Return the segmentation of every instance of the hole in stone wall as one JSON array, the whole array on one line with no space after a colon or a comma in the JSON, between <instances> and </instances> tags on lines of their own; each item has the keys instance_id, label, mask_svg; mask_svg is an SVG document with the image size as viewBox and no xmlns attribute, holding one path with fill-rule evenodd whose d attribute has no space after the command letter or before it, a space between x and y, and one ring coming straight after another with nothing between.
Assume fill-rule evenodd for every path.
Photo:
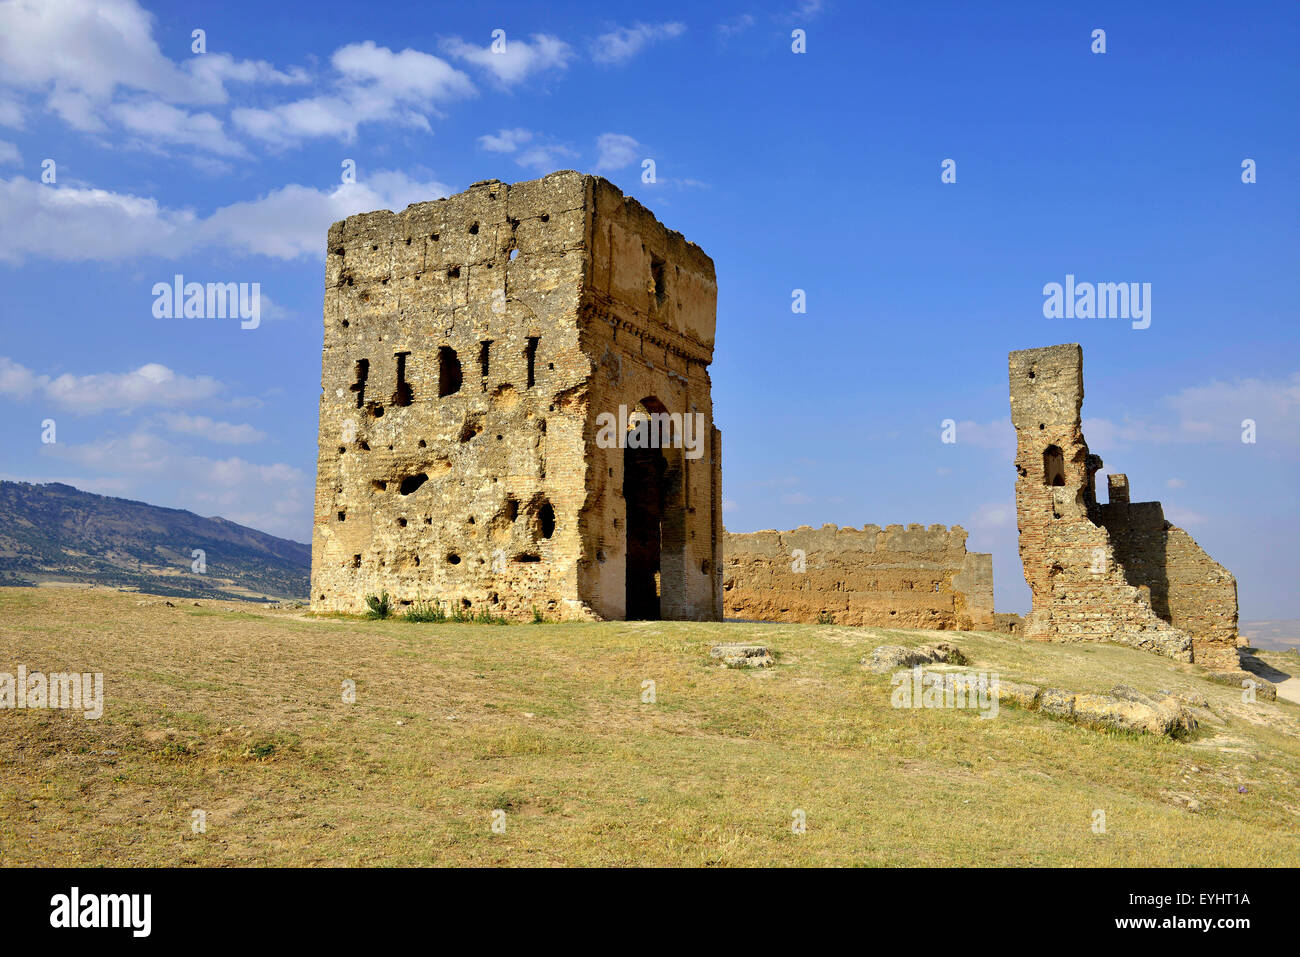
<instances>
[{"instance_id":1,"label":"hole in stone wall","mask_svg":"<svg viewBox=\"0 0 1300 957\"><path fill-rule=\"evenodd\" d=\"M337 513L337 519L341 522L346 520L346 512L343 510L339 510Z\"/></svg>"},{"instance_id":2,"label":"hole in stone wall","mask_svg":"<svg viewBox=\"0 0 1300 957\"><path fill-rule=\"evenodd\" d=\"M460 362L454 349L443 345L439 350L439 396L443 397L454 394L460 390L462 382L462 375Z\"/></svg>"},{"instance_id":3,"label":"hole in stone wall","mask_svg":"<svg viewBox=\"0 0 1300 957\"><path fill-rule=\"evenodd\" d=\"M556 525L556 516L552 505L544 500L537 513L537 529L542 539L550 539L554 533Z\"/></svg>"},{"instance_id":4,"label":"hole in stone wall","mask_svg":"<svg viewBox=\"0 0 1300 957\"><path fill-rule=\"evenodd\" d=\"M360 568L361 566L362 556L359 554L354 554L352 562L352 568Z\"/></svg>"},{"instance_id":5,"label":"hole in stone wall","mask_svg":"<svg viewBox=\"0 0 1300 957\"><path fill-rule=\"evenodd\" d=\"M651 269L656 305L662 305L666 297L665 274L665 261L652 254L651 259Z\"/></svg>"},{"instance_id":6,"label":"hole in stone wall","mask_svg":"<svg viewBox=\"0 0 1300 957\"><path fill-rule=\"evenodd\" d=\"M481 433L482 429L481 419L476 416L467 417L459 435L459 440L462 444L468 442Z\"/></svg>"},{"instance_id":7,"label":"hole in stone wall","mask_svg":"<svg viewBox=\"0 0 1300 957\"><path fill-rule=\"evenodd\" d=\"M396 364L396 374L397 386L391 400L393 405L399 407L410 406L413 399L413 389L406 380L406 361L411 352L400 352L395 354Z\"/></svg>"},{"instance_id":8,"label":"hole in stone wall","mask_svg":"<svg viewBox=\"0 0 1300 957\"><path fill-rule=\"evenodd\" d=\"M406 518L399 518L397 521L397 525L400 527L406 527L408 523Z\"/></svg>"},{"instance_id":9,"label":"hole in stone wall","mask_svg":"<svg viewBox=\"0 0 1300 957\"><path fill-rule=\"evenodd\" d=\"M367 359L357 359L354 369L355 381L349 388L356 394L356 408L363 408L364 402L365 385L368 377L369 363Z\"/></svg>"},{"instance_id":10,"label":"hole in stone wall","mask_svg":"<svg viewBox=\"0 0 1300 957\"><path fill-rule=\"evenodd\" d=\"M460 274L460 266L454 266L447 269L447 274L448 278L455 279L459 278Z\"/></svg>"},{"instance_id":11,"label":"hole in stone wall","mask_svg":"<svg viewBox=\"0 0 1300 957\"><path fill-rule=\"evenodd\" d=\"M548 213L542 213L539 218L540 222L545 223L549 222L550 217Z\"/></svg>"},{"instance_id":12,"label":"hole in stone wall","mask_svg":"<svg viewBox=\"0 0 1300 957\"><path fill-rule=\"evenodd\" d=\"M524 352L527 362L527 388L532 388L535 383L535 369L536 353L539 341L539 337L528 337L526 346Z\"/></svg>"},{"instance_id":13,"label":"hole in stone wall","mask_svg":"<svg viewBox=\"0 0 1300 957\"><path fill-rule=\"evenodd\" d=\"M512 248L509 254L509 258L512 262L517 258L519 254L519 250L516 248Z\"/></svg>"},{"instance_id":14,"label":"hole in stone wall","mask_svg":"<svg viewBox=\"0 0 1300 957\"><path fill-rule=\"evenodd\" d=\"M542 561L539 554L530 552L518 553L514 558L514 561L522 563L534 563Z\"/></svg>"},{"instance_id":15,"label":"hole in stone wall","mask_svg":"<svg viewBox=\"0 0 1300 957\"><path fill-rule=\"evenodd\" d=\"M428 475L424 473L419 473L402 479L399 488L400 495L408 495L412 493L422 486L428 479Z\"/></svg>"},{"instance_id":16,"label":"hole in stone wall","mask_svg":"<svg viewBox=\"0 0 1300 957\"><path fill-rule=\"evenodd\" d=\"M503 514L506 520L513 523L517 519L519 507L519 501L513 496L507 496Z\"/></svg>"},{"instance_id":17,"label":"hole in stone wall","mask_svg":"<svg viewBox=\"0 0 1300 957\"><path fill-rule=\"evenodd\" d=\"M386 481L382 480L372 480L372 488L377 491L386 491L387 485Z\"/></svg>"},{"instance_id":18,"label":"hole in stone wall","mask_svg":"<svg viewBox=\"0 0 1300 957\"><path fill-rule=\"evenodd\" d=\"M485 378L489 376L490 360L490 346L493 340L485 340L480 342L479 363L481 376Z\"/></svg>"},{"instance_id":19,"label":"hole in stone wall","mask_svg":"<svg viewBox=\"0 0 1300 957\"><path fill-rule=\"evenodd\" d=\"M469 227L469 233L473 235L477 235L479 231L479 226L478 222L473 222Z\"/></svg>"},{"instance_id":20,"label":"hole in stone wall","mask_svg":"<svg viewBox=\"0 0 1300 957\"><path fill-rule=\"evenodd\" d=\"M1065 486L1063 451L1057 445L1050 445L1043 451L1043 462L1044 484L1048 486Z\"/></svg>"},{"instance_id":21,"label":"hole in stone wall","mask_svg":"<svg viewBox=\"0 0 1300 957\"><path fill-rule=\"evenodd\" d=\"M456 565L460 563L461 559L459 555L453 552L447 554L446 559L448 564Z\"/></svg>"}]
</instances>

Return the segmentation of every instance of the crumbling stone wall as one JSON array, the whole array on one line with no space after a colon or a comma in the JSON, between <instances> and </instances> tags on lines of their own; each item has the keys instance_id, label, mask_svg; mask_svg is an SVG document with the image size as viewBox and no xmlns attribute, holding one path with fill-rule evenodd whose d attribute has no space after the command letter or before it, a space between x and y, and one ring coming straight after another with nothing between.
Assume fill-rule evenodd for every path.
<instances>
[{"instance_id":1,"label":"crumbling stone wall","mask_svg":"<svg viewBox=\"0 0 1300 957\"><path fill-rule=\"evenodd\" d=\"M724 610L729 617L757 620L814 623L829 616L833 623L856 626L969 630L994 628L992 556L965 551L967 532L959 526L889 525L840 528L830 523L816 530L806 525L795 530L725 534Z\"/></svg>"},{"instance_id":2,"label":"crumbling stone wall","mask_svg":"<svg viewBox=\"0 0 1300 957\"><path fill-rule=\"evenodd\" d=\"M1196 660L1218 670L1236 668L1236 592L1233 577L1208 557L1185 532L1165 521L1159 503L1128 504L1126 477L1111 476L1111 504L1098 504L1094 478L1104 461L1089 451L1080 428L1083 390L1081 346L1071 344L1012 352L1009 361L1012 422L1017 434L1016 493L1020 551L1034 606L1023 628L1026 637L1043 640L1105 640L1128 644L1184 661Z\"/></svg>"},{"instance_id":3,"label":"crumbling stone wall","mask_svg":"<svg viewBox=\"0 0 1300 957\"><path fill-rule=\"evenodd\" d=\"M1130 503L1129 479L1123 474L1108 475L1108 504L1099 505L1101 521L1110 535L1116 557L1128 581L1146 592L1155 615L1192 637L1193 660L1217 671L1239 668L1237 595L1235 579L1223 566L1211 559L1185 531L1166 520L1160 502Z\"/></svg>"},{"instance_id":4,"label":"crumbling stone wall","mask_svg":"<svg viewBox=\"0 0 1300 957\"><path fill-rule=\"evenodd\" d=\"M625 617L630 523L641 537L638 587L647 617L720 618L720 434L713 424L709 374L717 306L713 260L604 179L565 171L524 183L481 182L447 199L354 216L331 226L327 244L324 348L312 576L312 608L321 611L362 612L365 596L387 591L399 606L431 600L520 619L539 612L564 618ZM704 446L698 459L677 448L637 450L632 469L643 508L630 507L624 488L626 449L599 447L600 415L618 415L620 406L665 414L700 413Z\"/></svg>"}]
</instances>

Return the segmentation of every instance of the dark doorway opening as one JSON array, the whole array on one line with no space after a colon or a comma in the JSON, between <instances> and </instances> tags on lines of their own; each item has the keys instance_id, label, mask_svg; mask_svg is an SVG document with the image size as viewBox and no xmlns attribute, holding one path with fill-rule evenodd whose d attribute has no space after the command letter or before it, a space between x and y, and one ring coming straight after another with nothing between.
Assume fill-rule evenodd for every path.
<instances>
[{"instance_id":1,"label":"dark doorway opening","mask_svg":"<svg viewBox=\"0 0 1300 957\"><path fill-rule=\"evenodd\" d=\"M668 426L667 409L654 397L643 398L630 418L625 450L623 486L627 533L625 618L632 619L681 619L691 617L687 596L686 531L686 466L679 437ZM634 432L642 429L642 436L634 441Z\"/></svg>"},{"instance_id":2,"label":"dark doorway opening","mask_svg":"<svg viewBox=\"0 0 1300 957\"><path fill-rule=\"evenodd\" d=\"M627 511L626 594L626 618L655 620L661 617L661 575L662 524L665 501L665 477L667 463L660 449L639 449L625 448L624 453L624 495Z\"/></svg>"}]
</instances>

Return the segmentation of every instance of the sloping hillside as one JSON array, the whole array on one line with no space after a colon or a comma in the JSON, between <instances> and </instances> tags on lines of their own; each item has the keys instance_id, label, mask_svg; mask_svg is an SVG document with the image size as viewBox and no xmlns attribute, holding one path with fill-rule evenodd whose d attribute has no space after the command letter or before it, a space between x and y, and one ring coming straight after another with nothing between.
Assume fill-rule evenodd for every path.
<instances>
[{"instance_id":1,"label":"sloping hillside","mask_svg":"<svg viewBox=\"0 0 1300 957\"><path fill-rule=\"evenodd\" d=\"M190 512L88 493L67 485L0 482L0 585L38 584L53 581L87 582L176 597L260 599L270 597L306 597L309 585L310 546L276 537L218 518L204 518ZM195 572L195 549L202 550L205 568Z\"/></svg>"},{"instance_id":2,"label":"sloping hillside","mask_svg":"<svg viewBox=\"0 0 1300 957\"><path fill-rule=\"evenodd\" d=\"M35 708L0 710L0 866L580 865L585 866L1294 866L1300 855L1300 706L1285 700L1244 701L1242 690L1208 681L1200 668L1118 645L1037 643L993 633L909 632L836 626L679 622L630 622L492 625L357 620L224 602L166 605L104 590L0 589L0 660L104 675L102 717ZM1101 694L1121 682L1148 693L1163 689L1204 699L1195 733L1183 739L1095 730L1037 711L894 706L892 677L861 666L880 644L913 646L938 640L956 643L977 673ZM721 642L760 642L774 653L770 668L721 667L710 648ZM1297 674L1300 657L1291 652L1269 655L1277 670ZM190 830L195 810L205 813L206 832Z\"/></svg>"}]
</instances>

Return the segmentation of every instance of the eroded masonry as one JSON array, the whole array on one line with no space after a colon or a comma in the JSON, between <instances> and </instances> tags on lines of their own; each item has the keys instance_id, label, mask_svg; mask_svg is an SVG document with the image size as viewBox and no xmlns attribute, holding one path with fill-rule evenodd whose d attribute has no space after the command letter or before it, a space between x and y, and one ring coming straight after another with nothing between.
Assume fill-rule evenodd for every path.
<instances>
[{"instance_id":1,"label":"eroded masonry","mask_svg":"<svg viewBox=\"0 0 1300 957\"><path fill-rule=\"evenodd\" d=\"M350 217L329 229L317 488L312 559L312 608L324 611L362 612L365 597L387 591L397 606L429 601L511 617L624 618L717 619L721 617L721 434L714 426L708 368L713 356L717 284L712 259L606 180L569 171L522 183L483 182L447 199Z\"/></svg>"},{"instance_id":2,"label":"eroded masonry","mask_svg":"<svg viewBox=\"0 0 1300 957\"><path fill-rule=\"evenodd\" d=\"M793 530L727 534L725 540L724 606L727 616L753 620L932 629L987 630L1011 625L994 619L992 555L966 552L967 532L959 526L932 525L841 527L829 524L817 529L806 526Z\"/></svg>"},{"instance_id":3,"label":"eroded masonry","mask_svg":"<svg viewBox=\"0 0 1300 957\"><path fill-rule=\"evenodd\" d=\"M1083 391L1081 346L1070 344L1010 353L1011 418L1017 434L1016 489L1020 550L1033 607L1025 623L1025 636L1045 640L1105 640L1121 642L1217 670L1238 669L1236 581L1230 572L1210 558L1185 531L1165 520L1160 502L1131 503L1126 475L1108 475L1108 503L1097 502L1095 476L1105 463L1089 450L1081 430Z\"/></svg>"}]
</instances>

